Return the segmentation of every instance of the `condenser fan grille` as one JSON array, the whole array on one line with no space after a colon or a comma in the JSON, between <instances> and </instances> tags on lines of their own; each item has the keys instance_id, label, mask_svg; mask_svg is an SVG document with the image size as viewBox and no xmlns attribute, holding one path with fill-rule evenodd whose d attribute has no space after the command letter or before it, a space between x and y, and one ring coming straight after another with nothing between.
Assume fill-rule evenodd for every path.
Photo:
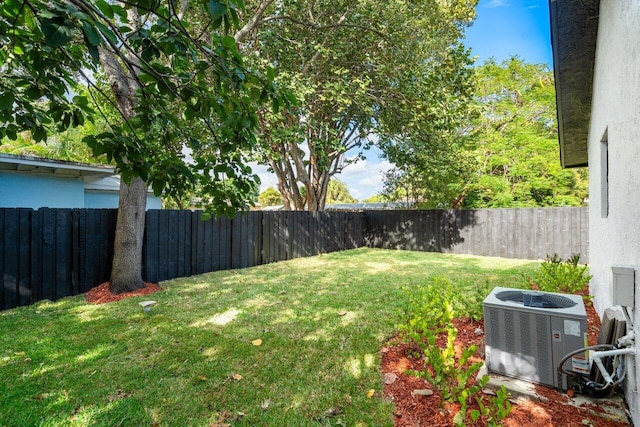
<instances>
[{"instance_id":1,"label":"condenser fan grille","mask_svg":"<svg viewBox=\"0 0 640 427\"><path fill-rule=\"evenodd\" d=\"M509 301L522 304L529 307L556 308L567 308L575 306L577 303L564 296L532 291L513 290L497 292L495 297L502 301Z\"/></svg>"}]
</instances>

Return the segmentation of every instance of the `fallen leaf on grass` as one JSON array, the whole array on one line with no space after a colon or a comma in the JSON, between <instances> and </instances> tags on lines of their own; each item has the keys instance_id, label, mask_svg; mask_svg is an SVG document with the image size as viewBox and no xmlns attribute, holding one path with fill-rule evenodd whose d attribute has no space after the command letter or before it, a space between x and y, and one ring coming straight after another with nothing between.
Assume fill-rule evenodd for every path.
<instances>
[{"instance_id":1,"label":"fallen leaf on grass","mask_svg":"<svg viewBox=\"0 0 640 427\"><path fill-rule=\"evenodd\" d=\"M429 389L414 389L411 393L411 394L414 398L416 395L429 396L433 395L433 391Z\"/></svg>"},{"instance_id":2,"label":"fallen leaf on grass","mask_svg":"<svg viewBox=\"0 0 640 427\"><path fill-rule=\"evenodd\" d=\"M263 401L261 405L261 407L263 410L267 410L269 407L271 403L270 399L266 399L268 400Z\"/></svg>"},{"instance_id":3,"label":"fallen leaf on grass","mask_svg":"<svg viewBox=\"0 0 640 427\"><path fill-rule=\"evenodd\" d=\"M344 311L341 311L337 313L339 317L340 316L344 316L349 313L347 312L349 311L342 310Z\"/></svg>"},{"instance_id":4,"label":"fallen leaf on grass","mask_svg":"<svg viewBox=\"0 0 640 427\"><path fill-rule=\"evenodd\" d=\"M242 379L243 378L242 375L235 373L237 374L233 374L232 377L233 379L238 381Z\"/></svg>"},{"instance_id":5,"label":"fallen leaf on grass","mask_svg":"<svg viewBox=\"0 0 640 427\"><path fill-rule=\"evenodd\" d=\"M370 389L366 394L367 398L371 398L375 394L375 390L374 389Z\"/></svg>"},{"instance_id":6,"label":"fallen leaf on grass","mask_svg":"<svg viewBox=\"0 0 640 427\"><path fill-rule=\"evenodd\" d=\"M255 346L261 346L263 341L260 339L256 339L250 342Z\"/></svg>"},{"instance_id":7,"label":"fallen leaf on grass","mask_svg":"<svg viewBox=\"0 0 640 427\"><path fill-rule=\"evenodd\" d=\"M208 427L230 427L231 424L227 423L230 417L231 419L231 415L228 411L224 411L218 418L218 419L209 425Z\"/></svg>"},{"instance_id":8,"label":"fallen leaf on grass","mask_svg":"<svg viewBox=\"0 0 640 427\"><path fill-rule=\"evenodd\" d=\"M199 376L198 379L202 381L206 381L207 379L207 377L203 375Z\"/></svg>"}]
</instances>

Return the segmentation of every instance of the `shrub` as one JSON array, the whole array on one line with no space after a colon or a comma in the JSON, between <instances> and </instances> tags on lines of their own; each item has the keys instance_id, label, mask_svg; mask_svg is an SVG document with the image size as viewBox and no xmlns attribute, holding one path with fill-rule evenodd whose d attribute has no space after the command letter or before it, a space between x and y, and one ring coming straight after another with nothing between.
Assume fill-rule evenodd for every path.
<instances>
[{"instance_id":1,"label":"shrub","mask_svg":"<svg viewBox=\"0 0 640 427\"><path fill-rule=\"evenodd\" d=\"M592 276L588 274L588 269L587 265L579 265L580 255L576 253L564 261L555 253L553 256L547 256L547 259L542 263L539 271L533 279L541 291L569 293L576 293L583 290L588 284Z\"/></svg>"},{"instance_id":2,"label":"shrub","mask_svg":"<svg viewBox=\"0 0 640 427\"><path fill-rule=\"evenodd\" d=\"M490 378L486 375L474 382L473 378L481 368L483 362L468 363L469 359L477 351L475 346L463 348L460 357L456 358L455 341L458 332L452 322L457 308L471 310L471 317L481 316L482 299L486 289L475 293L469 298L464 298L462 293L448 279L435 277L425 285L404 289L407 299L404 316L407 321L398 327L405 339L414 341L422 350L426 364L433 370L409 371L409 373L423 378L439 391L444 401L460 402L461 408L454 421L458 425L464 425L469 416L474 421L481 417L490 425L494 425L509 414L511 407L506 398L507 392L502 388L496 397L488 398L486 405L478 395ZM435 345L439 334L446 334L447 341L443 349ZM469 400L473 398L477 401L480 409L467 412Z\"/></svg>"}]
</instances>

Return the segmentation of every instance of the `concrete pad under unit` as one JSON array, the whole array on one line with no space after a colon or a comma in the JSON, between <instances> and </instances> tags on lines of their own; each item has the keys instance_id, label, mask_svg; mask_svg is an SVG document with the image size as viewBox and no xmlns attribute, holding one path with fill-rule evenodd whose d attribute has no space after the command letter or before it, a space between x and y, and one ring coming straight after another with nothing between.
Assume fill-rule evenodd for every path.
<instances>
[{"instance_id":1,"label":"concrete pad under unit","mask_svg":"<svg viewBox=\"0 0 640 427\"><path fill-rule=\"evenodd\" d=\"M509 392L511 396L511 401L516 404L520 404L527 400L532 401L544 401L549 400L536 392L536 387L545 387L531 382L495 374L489 373L485 364L478 373L478 378L489 374L490 380L485 386L484 391L489 394L494 394L503 384ZM586 396L576 394L572 399L567 396L567 400L566 404L577 407L583 408L587 408L591 405L597 406L600 411L592 411L595 415L612 420L622 422L628 422L628 413L622 395L616 394L608 398L593 398Z\"/></svg>"}]
</instances>

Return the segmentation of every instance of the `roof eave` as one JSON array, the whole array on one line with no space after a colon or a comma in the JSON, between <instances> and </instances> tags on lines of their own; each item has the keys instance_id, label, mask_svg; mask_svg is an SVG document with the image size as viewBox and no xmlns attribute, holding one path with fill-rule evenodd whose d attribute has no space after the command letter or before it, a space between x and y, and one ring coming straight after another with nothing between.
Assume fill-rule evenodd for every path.
<instances>
[{"instance_id":1,"label":"roof eave","mask_svg":"<svg viewBox=\"0 0 640 427\"><path fill-rule=\"evenodd\" d=\"M561 165L566 168L587 166L588 162L587 149L591 108L592 90L598 22L599 0L549 0L551 36L556 92L560 157Z\"/></svg>"}]
</instances>

